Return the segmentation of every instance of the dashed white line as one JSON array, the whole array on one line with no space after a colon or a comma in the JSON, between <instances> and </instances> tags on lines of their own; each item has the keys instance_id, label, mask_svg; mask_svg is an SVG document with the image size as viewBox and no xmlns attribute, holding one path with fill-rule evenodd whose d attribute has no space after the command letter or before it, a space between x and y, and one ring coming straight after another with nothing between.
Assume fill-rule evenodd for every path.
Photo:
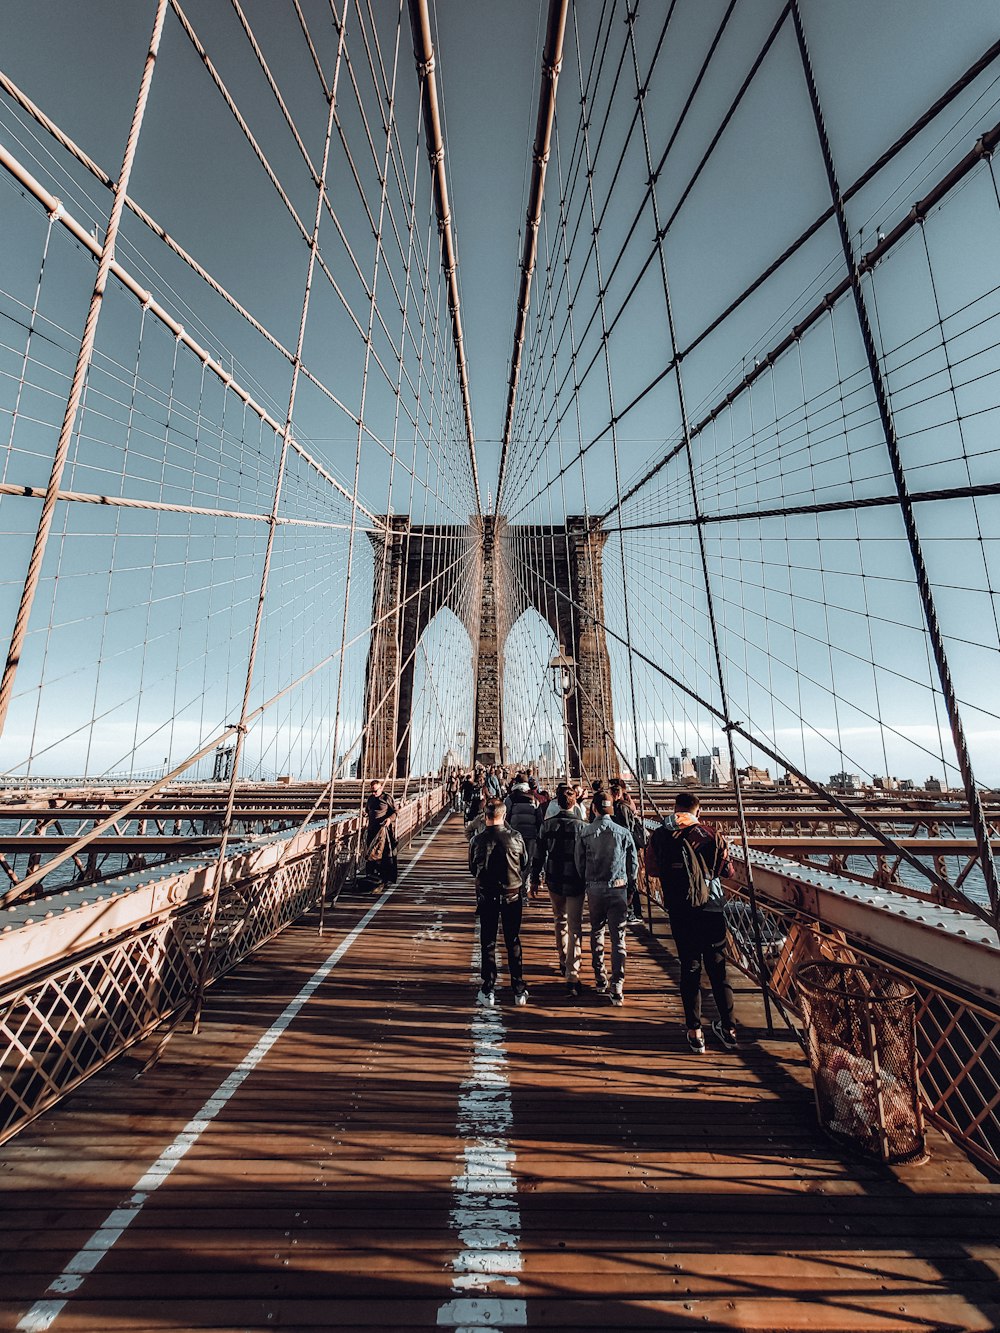
<instances>
[{"instance_id":1,"label":"dashed white line","mask_svg":"<svg viewBox=\"0 0 1000 1333\"><path fill-rule=\"evenodd\" d=\"M521 1225L514 1168L516 1156L507 1143L513 1119L502 1015L498 1008L476 1008L471 1022L473 1056L469 1078L462 1083L458 1109L458 1133L468 1139L462 1155L463 1171L451 1181L456 1196L450 1222L464 1247L453 1262L452 1299L439 1307L436 1324L463 1333L527 1326L526 1300L495 1292L495 1288L518 1289L522 1261L519 1249ZM478 973L478 947L472 962Z\"/></svg>"}]
</instances>

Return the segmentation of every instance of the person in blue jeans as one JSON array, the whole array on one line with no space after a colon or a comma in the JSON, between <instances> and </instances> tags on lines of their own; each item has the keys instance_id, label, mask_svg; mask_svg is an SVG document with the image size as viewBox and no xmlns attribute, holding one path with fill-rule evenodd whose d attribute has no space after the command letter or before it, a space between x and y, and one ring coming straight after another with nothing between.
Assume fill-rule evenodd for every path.
<instances>
[{"instance_id":1,"label":"person in blue jeans","mask_svg":"<svg viewBox=\"0 0 1000 1333\"><path fill-rule=\"evenodd\" d=\"M609 993L612 1005L623 1005L626 956L626 923L629 897L636 884L638 873L637 851L632 834L612 819L613 802L609 793L600 790L593 800L594 821L583 828L574 849L576 866L586 886L590 924L591 951L596 987L599 993ZM612 971L609 985L605 964L604 941L606 927L611 937Z\"/></svg>"}]
</instances>

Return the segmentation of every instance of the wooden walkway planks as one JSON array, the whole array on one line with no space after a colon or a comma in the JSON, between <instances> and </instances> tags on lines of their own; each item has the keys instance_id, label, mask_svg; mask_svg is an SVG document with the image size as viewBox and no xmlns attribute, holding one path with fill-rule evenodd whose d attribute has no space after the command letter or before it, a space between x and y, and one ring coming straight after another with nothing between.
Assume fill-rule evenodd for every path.
<instances>
[{"instance_id":1,"label":"wooden walkway planks","mask_svg":"<svg viewBox=\"0 0 1000 1333\"><path fill-rule=\"evenodd\" d=\"M807 1073L793 1041L755 1039L735 1054L687 1052L667 949L632 934L626 1007L616 1010L591 991L573 1005L554 972L546 904L530 904L524 935L531 1004L500 1011L512 1112L508 1139L518 1221L519 1268L477 1293L485 1327L494 1298L522 1301L527 1326L867 1330L994 1329L1000 1326L999 1189L939 1138L930 1165L892 1170L842 1157L816 1129ZM474 921L460 826L452 820L428 844L421 858L302 1010L59 1312L56 1330L428 1328L455 1297L456 1259L465 1246L454 1225L455 1183L469 1135L458 1130L458 1102L473 1065ZM122 1061L0 1151L0 1234L4 1236L0 1328L12 1328L217 1088L372 903L344 899L333 918L336 931L319 941L312 921L286 931L210 994L202 1037L176 1034L157 1066L136 1082L144 1051ZM743 989L737 1006L752 1031L760 1016L756 996Z\"/></svg>"}]
</instances>

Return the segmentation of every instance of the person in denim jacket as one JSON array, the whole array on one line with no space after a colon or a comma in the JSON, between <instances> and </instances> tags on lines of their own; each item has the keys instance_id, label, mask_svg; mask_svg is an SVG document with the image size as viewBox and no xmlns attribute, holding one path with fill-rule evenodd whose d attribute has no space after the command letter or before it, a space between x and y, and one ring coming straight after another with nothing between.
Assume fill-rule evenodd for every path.
<instances>
[{"instance_id":1,"label":"person in denim jacket","mask_svg":"<svg viewBox=\"0 0 1000 1333\"><path fill-rule=\"evenodd\" d=\"M623 1002L626 953L626 921L629 897L637 881L638 861L635 843L630 833L612 820L613 802L608 792L601 791L594 798L594 821L583 828L575 848L576 866L586 885L590 926L591 949L596 988L601 993L609 993L609 986L604 958L604 939L606 926L611 935L612 973L610 983L610 997L612 1004L620 1006Z\"/></svg>"}]
</instances>

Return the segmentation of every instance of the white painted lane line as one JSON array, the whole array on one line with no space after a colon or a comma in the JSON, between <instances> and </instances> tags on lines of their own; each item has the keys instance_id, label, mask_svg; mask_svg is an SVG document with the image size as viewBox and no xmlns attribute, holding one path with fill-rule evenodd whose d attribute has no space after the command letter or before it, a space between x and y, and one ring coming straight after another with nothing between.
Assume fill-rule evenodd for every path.
<instances>
[{"instance_id":1,"label":"white painted lane line","mask_svg":"<svg viewBox=\"0 0 1000 1333\"><path fill-rule=\"evenodd\" d=\"M450 1223L464 1247L453 1262L452 1299L439 1307L436 1324L463 1333L523 1327L527 1324L526 1301L494 1291L518 1289L522 1262L519 1250L521 1223L514 1169L517 1155L509 1148L507 1136L513 1121L503 1019L498 1008L476 1008L471 1021L473 1048L470 1075L461 1086L457 1121L459 1134L468 1140L461 1156L463 1171L452 1180L455 1200ZM479 947L473 955L473 976L479 975Z\"/></svg>"},{"instance_id":2,"label":"white painted lane line","mask_svg":"<svg viewBox=\"0 0 1000 1333\"><path fill-rule=\"evenodd\" d=\"M270 1050L368 925L414 868L446 820L438 824L399 876L397 884L380 895L356 926L332 952L264 1034L136 1184L128 1200L112 1211L47 1288L44 1297L35 1303L15 1326L20 1333L43 1333L50 1328L68 1302L53 1298L76 1292L138 1216L150 1196L165 1180Z\"/></svg>"}]
</instances>

